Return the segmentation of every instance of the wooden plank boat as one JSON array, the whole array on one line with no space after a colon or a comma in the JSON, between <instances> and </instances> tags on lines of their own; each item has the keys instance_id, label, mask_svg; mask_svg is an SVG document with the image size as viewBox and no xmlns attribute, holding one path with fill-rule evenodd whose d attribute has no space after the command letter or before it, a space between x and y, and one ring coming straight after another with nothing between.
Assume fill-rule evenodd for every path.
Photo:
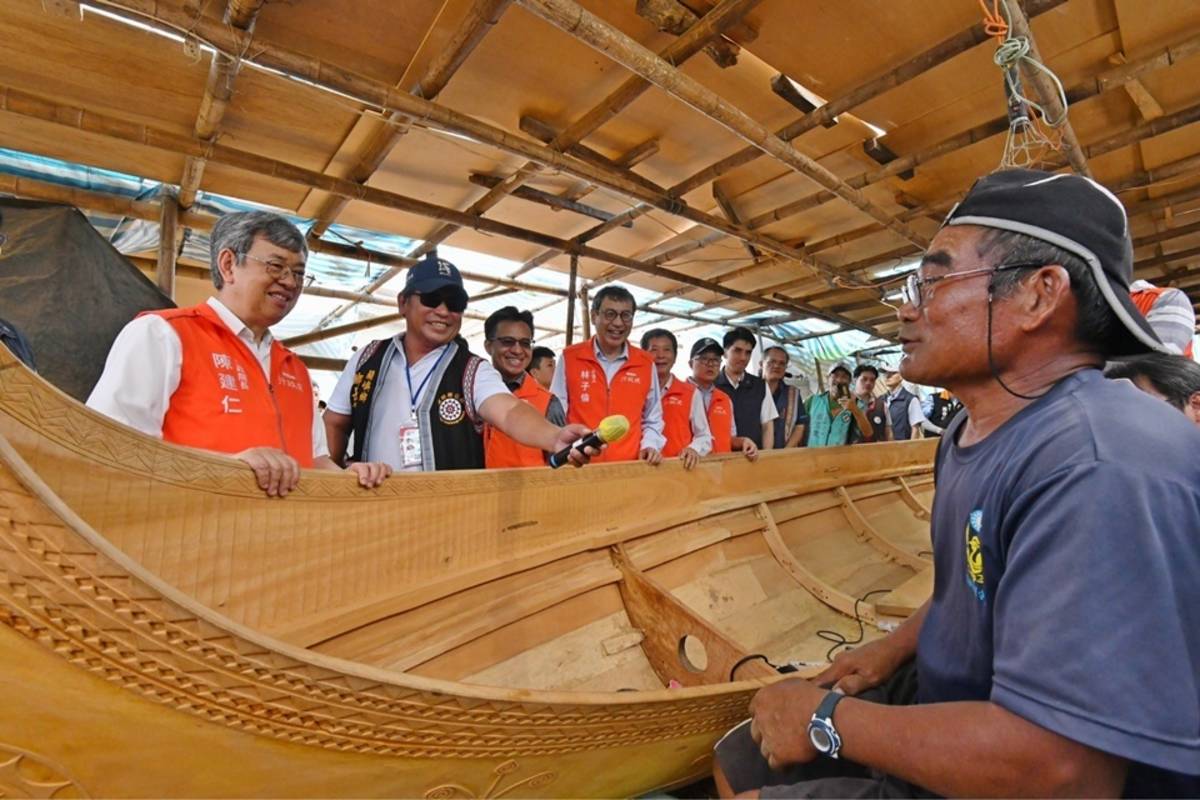
<instances>
[{"instance_id":1,"label":"wooden plank boat","mask_svg":"<svg viewBox=\"0 0 1200 800\"><path fill-rule=\"evenodd\" d=\"M19 365L0 347L0 708L0 794L24 795L354 797L630 796L706 774L714 739L742 718L755 687L775 673L758 659L729 670L748 654L764 654L773 661L823 662L831 646L820 630L857 640L861 621L867 638L921 601L929 579L927 510L931 495L932 442L768 454L754 465L737 456L707 461L690 474L671 464L395 476L379 491L365 492L344 476L307 473L298 491L284 500L266 499L236 461L149 440L90 412ZM870 590L894 589L891 598L862 597Z\"/></svg>"}]
</instances>

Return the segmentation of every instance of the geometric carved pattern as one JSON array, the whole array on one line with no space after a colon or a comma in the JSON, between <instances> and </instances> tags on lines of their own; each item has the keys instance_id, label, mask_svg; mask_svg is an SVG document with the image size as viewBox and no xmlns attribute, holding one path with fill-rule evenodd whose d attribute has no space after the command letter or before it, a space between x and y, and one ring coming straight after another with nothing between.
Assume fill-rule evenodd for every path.
<instances>
[{"instance_id":1,"label":"geometric carved pattern","mask_svg":"<svg viewBox=\"0 0 1200 800\"><path fill-rule=\"evenodd\" d=\"M0 621L79 667L146 698L231 728L317 747L356 752L430 758L514 758L635 745L704 733L719 734L744 717L751 690L653 703L540 703L503 700L503 690L464 690L460 695L404 686L405 675L395 674L392 681L375 680L305 662L228 632L162 597L70 531L18 482L10 468L0 469L0 515L11 521L0 537Z\"/></svg>"},{"instance_id":2,"label":"geometric carved pattern","mask_svg":"<svg viewBox=\"0 0 1200 800\"><path fill-rule=\"evenodd\" d=\"M494 769L492 782L481 792L476 792L463 785L455 783L441 784L426 791L423 796L427 800L482 800L503 797L519 789L532 790L548 786L556 780L557 774L551 771L543 771L522 779L517 779L505 786L501 785L506 776L516 773L519 769L518 762L509 759Z\"/></svg>"},{"instance_id":3,"label":"geometric carved pattern","mask_svg":"<svg viewBox=\"0 0 1200 800\"><path fill-rule=\"evenodd\" d=\"M87 793L67 772L64 768L41 756L16 747L0 744L0 798L49 798L88 797Z\"/></svg>"}]
</instances>

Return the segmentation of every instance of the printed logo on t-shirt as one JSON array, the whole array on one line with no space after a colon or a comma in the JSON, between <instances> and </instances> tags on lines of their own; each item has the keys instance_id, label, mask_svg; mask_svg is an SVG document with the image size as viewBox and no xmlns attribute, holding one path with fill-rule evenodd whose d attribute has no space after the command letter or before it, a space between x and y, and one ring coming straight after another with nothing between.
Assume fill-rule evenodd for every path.
<instances>
[{"instance_id":1,"label":"printed logo on t-shirt","mask_svg":"<svg viewBox=\"0 0 1200 800\"><path fill-rule=\"evenodd\" d=\"M438 398L437 407L440 420L447 425L456 425L464 419L465 410L461 396L455 393L447 393Z\"/></svg>"},{"instance_id":2,"label":"printed logo on t-shirt","mask_svg":"<svg viewBox=\"0 0 1200 800\"><path fill-rule=\"evenodd\" d=\"M970 513L965 531L967 579L967 585L981 602L986 600L986 592L984 588L984 568L983 553L979 536L982 531L983 512L980 508Z\"/></svg>"}]
</instances>

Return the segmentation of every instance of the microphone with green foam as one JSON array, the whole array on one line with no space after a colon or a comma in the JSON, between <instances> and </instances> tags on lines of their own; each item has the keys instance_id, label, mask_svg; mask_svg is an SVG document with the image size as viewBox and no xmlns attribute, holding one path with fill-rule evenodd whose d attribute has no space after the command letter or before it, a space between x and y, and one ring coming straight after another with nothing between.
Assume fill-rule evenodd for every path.
<instances>
[{"instance_id":1,"label":"microphone with green foam","mask_svg":"<svg viewBox=\"0 0 1200 800\"><path fill-rule=\"evenodd\" d=\"M551 468L558 468L566 464L571 450L576 449L582 453L587 446L598 450L603 444L610 444L618 441L628 434L630 426L628 419L622 415L613 415L604 418L596 429L575 443L551 455L549 462Z\"/></svg>"}]
</instances>

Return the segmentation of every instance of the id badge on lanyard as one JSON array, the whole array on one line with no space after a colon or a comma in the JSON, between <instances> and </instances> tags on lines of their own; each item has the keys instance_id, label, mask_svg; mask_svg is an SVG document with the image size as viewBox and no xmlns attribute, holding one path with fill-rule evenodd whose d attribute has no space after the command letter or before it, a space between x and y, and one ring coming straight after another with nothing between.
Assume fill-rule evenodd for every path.
<instances>
[{"instance_id":1,"label":"id badge on lanyard","mask_svg":"<svg viewBox=\"0 0 1200 800\"><path fill-rule=\"evenodd\" d=\"M414 418L402 425L399 430L400 447L403 467L421 466L423 464L420 428L417 420Z\"/></svg>"},{"instance_id":2,"label":"id badge on lanyard","mask_svg":"<svg viewBox=\"0 0 1200 800\"><path fill-rule=\"evenodd\" d=\"M400 426L398 431L403 468L423 466L422 442L420 425L417 415L419 397L432 376L437 373L442 359L449 350L449 346L445 346L431 369L413 392L410 366L406 362L405 366L407 383L410 396L410 420Z\"/></svg>"}]
</instances>

